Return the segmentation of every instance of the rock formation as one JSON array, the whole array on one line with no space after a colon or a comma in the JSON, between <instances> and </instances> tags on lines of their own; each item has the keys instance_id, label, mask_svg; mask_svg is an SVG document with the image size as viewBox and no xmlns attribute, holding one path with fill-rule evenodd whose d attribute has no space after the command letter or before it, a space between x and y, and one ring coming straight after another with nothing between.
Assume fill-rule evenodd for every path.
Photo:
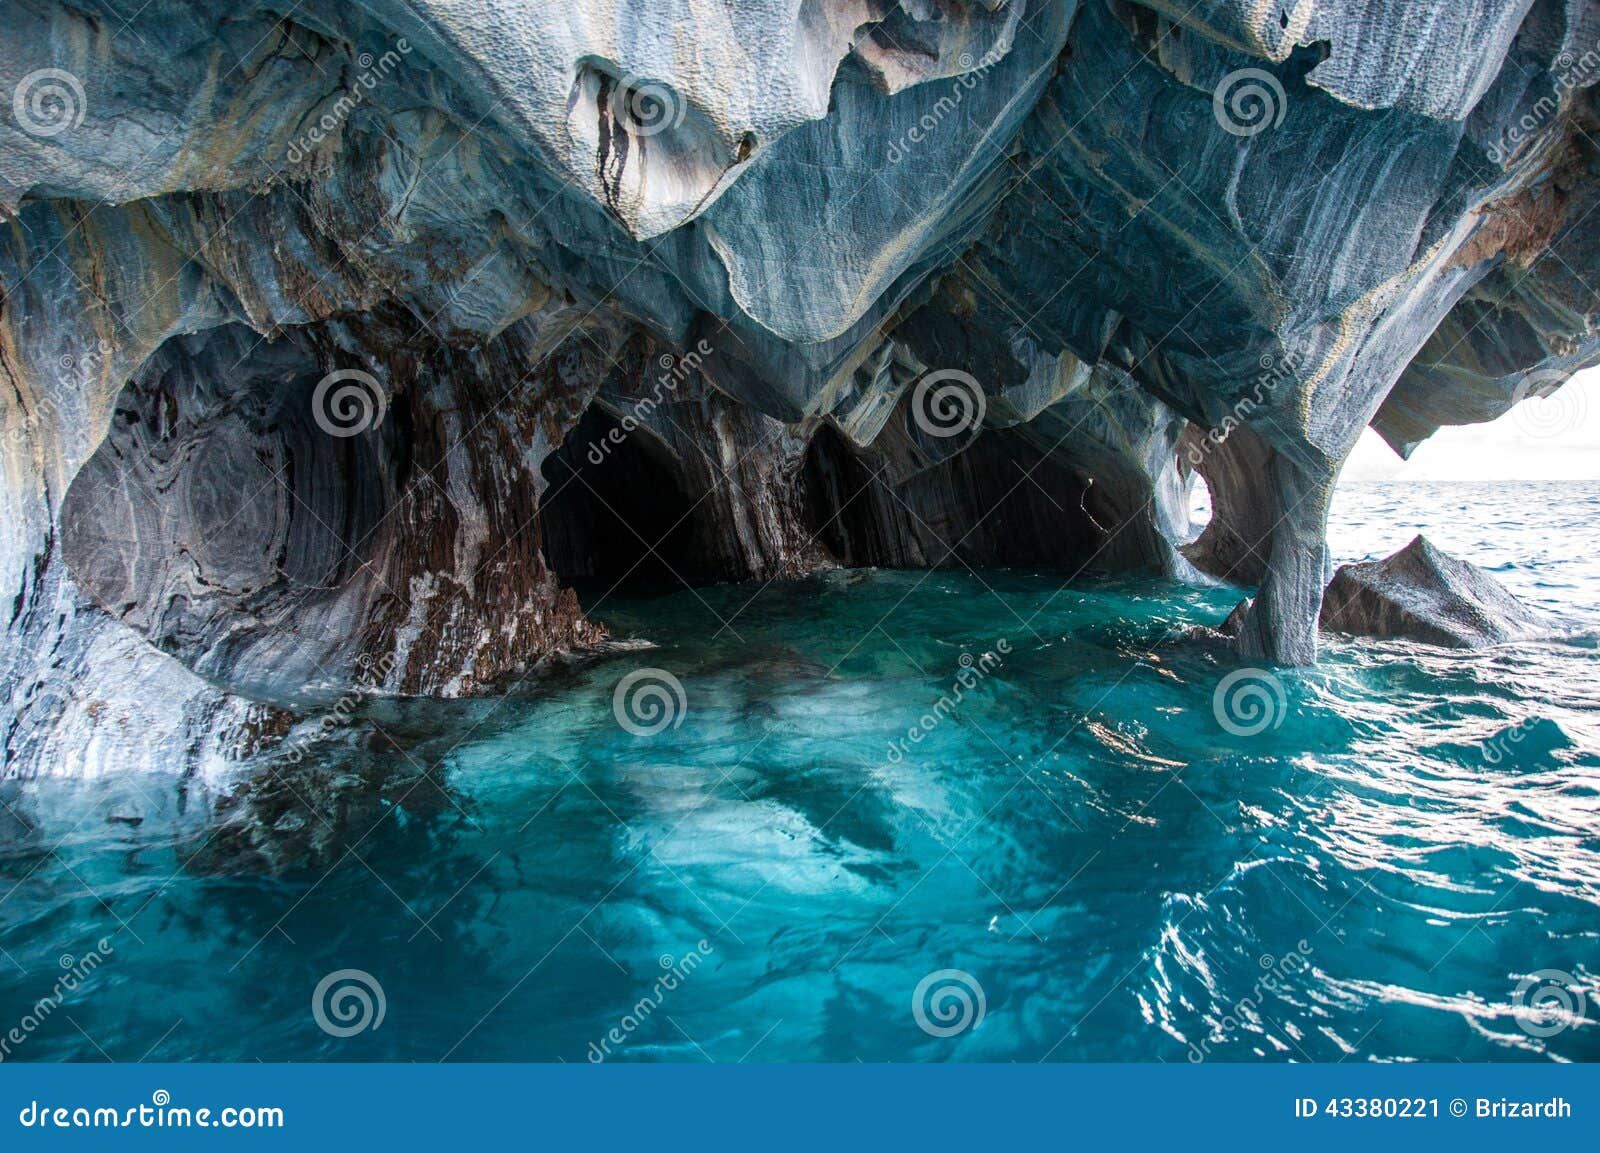
<instances>
[{"instance_id":1,"label":"rock formation","mask_svg":"<svg viewBox=\"0 0 1600 1153\"><path fill-rule=\"evenodd\" d=\"M158 760L221 763L292 725L296 711L352 693L473 694L600 636L571 595L574 584L775 577L832 564L1040 564L1209 575L1258 588L1236 642L1252 658L1311 662L1328 560L1323 527L1339 467L1368 423L1406 452L1442 425L1490 419L1600 358L1594 80L1600 77L1600 8L1591 0L1201 0L742 0L729 4L400 0L152 1L128 16L46 0L0 3L0 443L0 582L11 594L0 671L7 772L95 771ZM1218 514L1195 541L1184 497L1196 471L1208 481Z\"/></svg>"},{"instance_id":2,"label":"rock formation","mask_svg":"<svg viewBox=\"0 0 1600 1153\"><path fill-rule=\"evenodd\" d=\"M1408 546L1382 561L1340 566L1325 592L1321 613L1321 627L1348 634L1379 637L1403 637L1445 647L1476 648L1551 635L1555 630L1484 571L1440 551L1419 535Z\"/></svg>"}]
</instances>

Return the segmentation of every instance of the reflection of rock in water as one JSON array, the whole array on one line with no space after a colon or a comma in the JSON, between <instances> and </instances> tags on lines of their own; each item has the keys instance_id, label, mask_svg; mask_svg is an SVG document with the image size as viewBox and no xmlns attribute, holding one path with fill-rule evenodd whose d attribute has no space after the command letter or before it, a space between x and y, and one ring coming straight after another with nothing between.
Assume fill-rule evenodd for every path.
<instances>
[{"instance_id":1,"label":"reflection of rock in water","mask_svg":"<svg viewBox=\"0 0 1600 1153\"><path fill-rule=\"evenodd\" d=\"M801 684L826 677L829 671L828 665L793 648L785 646L763 647L752 653L744 646L720 646L696 665L696 672L716 676L733 674L756 685Z\"/></svg>"},{"instance_id":2,"label":"reflection of rock in water","mask_svg":"<svg viewBox=\"0 0 1600 1153\"><path fill-rule=\"evenodd\" d=\"M0 848L9 857L14 847L24 841L33 831L34 827L26 821L19 809L23 801L21 789L17 781L0 782Z\"/></svg>"},{"instance_id":3,"label":"reflection of rock in water","mask_svg":"<svg viewBox=\"0 0 1600 1153\"><path fill-rule=\"evenodd\" d=\"M392 732L388 726L365 729L358 720L351 726L359 731L315 748L297 764L282 756L268 761L253 774L214 800L215 824L188 862L195 871L224 875L252 872L276 874L328 869L383 821L395 822L403 831L401 835L427 839L441 816L468 820L462 800L452 792L440 763L408 754L409 734Z\"/></svg>"},{"instance_id":4,"label":"reflection of rock in water","mask_svg":"<svg viewBox=\"0 0 1600 1153\"><path fill-rule=\"evenodd\" d=\"M391 821L405 829L404 835L429 839L458 821L472 821L470 802L449 781L450 754L466 736L481 743L518 724L530 703L584 691L613 658L629 658L654 647L645 641L610 640L544 661L537 675L505 683L501 696L455 701L420 698L370 698L334 715L337 725L315 714L274 730L270 754L261 756L245 779L215 794L216 824L197 847L192 867L207 873L260 872L275 874L332 867L349 846L361 842L379 821ZM431 851L431 840L417 851Z\"/></svg>"},{"instance_id":5,"label":"reflection of rock in water","mask_svg":"<svg viewBox=\"0 0 1600 1153\"><path fill-rule=\"evenodd\" d=\"M418 701L426 715L412 722L407 705L387 713L381 725L405 750L370 729L294 765L276 764L215 801L215 821L191 832L177 854L188 883L173 886L154 911L170 934L177 925L192 938L209 942L215 962L231 976L206 989L214 1019L268 1019L284 1024L274 1035L235 1039L224 1030L190 1036L195 1056L219 1060L286 1059L317 1053L329 1058L408 1056L419 1013L438 1012L460 1018L458 1038L478 1010L462 1009L491 985L503 992L527 967L501 975L502 964L529 932L513 913L527 883L516 878L511 854L484 841L473 817L474 805L451 786L439 756L449 745L425 750L412 729L448 727L460 736L483 710L458 710L448 719ZM371 972L392 1007L408 1007L362 1038L371 1048L323 1035L308 1018L306 999L322 976L345 967ZM499 995L484 994L483 1010Z\"/></svg>"}]
</instances>

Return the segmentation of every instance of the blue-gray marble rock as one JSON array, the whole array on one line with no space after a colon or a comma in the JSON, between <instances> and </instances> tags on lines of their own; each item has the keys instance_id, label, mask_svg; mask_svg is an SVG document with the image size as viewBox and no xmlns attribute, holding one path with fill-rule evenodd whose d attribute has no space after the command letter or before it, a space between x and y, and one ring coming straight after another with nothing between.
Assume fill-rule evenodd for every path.
<instances>
[{"instance_id":1,"label":"blue-gray marble rock","mask_svg":"<svg viewBox=\"0 0 1600 1153\"><path fill-rule=\"evenodd\" d=\"M729 3L477 0L154 0L123 15L52 0L0 0L0 579L11 603L0 660L7 773L94 772L127 760L211 758L286 736L296 716L355 694L480 694L603 639L572 594L583 581L768 579L837 564L1049 564L1233 581L1254 592L1235 643L1254 659L1312 662L1328 565L1324 526L1339 468L1369 423L1404 453L1442 426L1490 419L1600 359L1594 81L1600 78L1600 5L1593 0L733 0ZM143 697L117 662L163 686L138 759L107 734ZM1186 508L1196 473L1210 485L1217 515L1197 538ZM604 513L655 548L622 548L586 527Z\"/></svg>"},{"instance_id":2,"label":"blue-gray marble rock","mask_svg":"<svg viewBox=\"0 0 1600 1153\"><path fill-rule=\"evenodd\" d=\"M1440 551L1420 535L1405 548L1381 561L1341 566L1327 588L1321 611L1321 627L1353 635L1410 639L1444 647L1475 648L1551 636L1555 627L1521 602L1483 570Z\"/></svg>"}]
</instances>

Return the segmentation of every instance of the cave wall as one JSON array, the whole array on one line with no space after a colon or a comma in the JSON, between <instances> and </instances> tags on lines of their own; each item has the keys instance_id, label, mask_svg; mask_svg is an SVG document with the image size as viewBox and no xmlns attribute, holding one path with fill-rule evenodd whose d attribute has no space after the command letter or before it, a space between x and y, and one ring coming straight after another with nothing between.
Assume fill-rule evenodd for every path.
<instances>
[{"instance_id":1,"label":"cave wall","mask_svg":"<svg viewBox=\"0 0 1600 1153\"><path fill-rule=\"evenodd\" d=\"M62 557L75 584L111 616L213 683L249 697L301 704L334 698L374 667L384 670L373 687L417 695L459 695L599 637L539 558L537 462L613 368L580 336L529 370L528 334L518 325L465 355L429 344L400 346L404 324L366 316L361 323L300 327L269 341L236 323L167 342L119 396L108 436L72 482L60 516ZM337 361L346 377L323 387L324 365ZM388 349L387 363L363 360L352 349ZM509 390L522 395L517 403L491 403Z\"/></svg>"}]
</instances>

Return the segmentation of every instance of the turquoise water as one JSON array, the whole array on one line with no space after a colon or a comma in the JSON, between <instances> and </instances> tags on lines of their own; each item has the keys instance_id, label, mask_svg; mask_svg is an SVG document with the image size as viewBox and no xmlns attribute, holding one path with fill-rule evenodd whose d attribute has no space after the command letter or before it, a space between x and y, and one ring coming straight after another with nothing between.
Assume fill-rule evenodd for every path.
<instances>
[{"instance_id":1,"label":"turquoise water","mask_svg":"<svg viewBox=\"0 0 1600 1153\"><path fill-rule=\"evenodd\" d=\"M1341 493L1332 539L1341 560L1387 554L1422 528L1440 545L1485 565L1529 601L1560 612L1574 639L1468 654L1331 639L1320 667L1256 680L1267 723L1217 709L1217 688L1239 666L1218 650L1170 639L1187 625L1219 621L1238 594L1146 582L1076 583L1030 572L838 573L799 582L725 587L597 606L616 636L656 640L496 701L378 706L281 782L229 807L178 779L6 784L0 814L0 1033L51 999L7 1059L1084 1060L1594 1059L1600 1056L1600 580L1593 531L1600 485L1350 487ZM619 681L647 667L673 675L645 681L627 732L612 706Z\"/></svg>"}]
</instances>

